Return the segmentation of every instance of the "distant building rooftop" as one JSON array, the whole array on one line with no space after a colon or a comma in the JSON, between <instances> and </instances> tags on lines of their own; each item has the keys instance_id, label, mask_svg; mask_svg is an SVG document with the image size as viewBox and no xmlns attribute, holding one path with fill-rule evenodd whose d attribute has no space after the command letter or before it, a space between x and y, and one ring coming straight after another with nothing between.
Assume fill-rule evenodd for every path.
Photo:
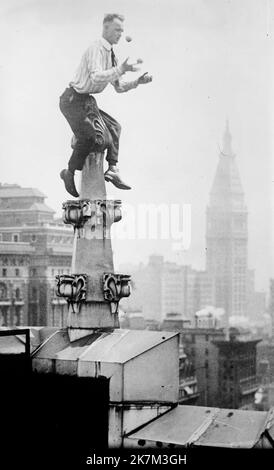
<instances>
[{"instance_id":1,"label":"distant building rooftop","mask_svg":"<svg viewBox=\"0 0 274 470\"><path fill-rule=\"evenodd\" d=\"M33 188L23 188L20 186L15 184L13 185L5 185L0 184L0 199L3 198L17 198L28 197L32 197L47 198L45 197L47 196L37 189Z\"/></svg>"},{"instance_id":2,"label":"distant building rooftop","mask_svg":"<svg viewBox=\"0 0 274 470\"><path fill-rule=\"evenodd\" d=\"M54 213L55 211L47 205L44 203L34 203L28 210L40 211Z\"/></svg>"}]
</instances>

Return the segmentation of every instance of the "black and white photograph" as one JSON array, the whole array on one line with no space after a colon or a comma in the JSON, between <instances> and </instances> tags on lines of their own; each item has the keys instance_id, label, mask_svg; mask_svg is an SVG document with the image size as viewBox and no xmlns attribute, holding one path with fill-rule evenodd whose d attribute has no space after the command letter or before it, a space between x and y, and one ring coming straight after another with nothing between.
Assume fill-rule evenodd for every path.
<instances>
[{"instance_id":1,"label":"black and white photograph","mask_svg":"<svg viewBox=\"0 0 274 470\"><path fill-rule=\"evenodd\" d=\"M0 467L19 466L55 468L79 467L184 466L240 463L261 465L272 458L274 439L274 0L53 0L2 0L0 6L0 402Z\"/></svg>"}]
</instances>

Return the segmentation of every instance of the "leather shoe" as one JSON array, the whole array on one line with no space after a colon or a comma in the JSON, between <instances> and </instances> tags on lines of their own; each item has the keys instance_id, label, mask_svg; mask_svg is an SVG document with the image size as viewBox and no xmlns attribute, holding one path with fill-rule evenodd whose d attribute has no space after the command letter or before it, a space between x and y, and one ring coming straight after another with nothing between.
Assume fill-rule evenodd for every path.
<instances>
[{"instance_id":1,"label":"leather shoe","mask_svg":"<svg viewBox=\"0 0 274 470\"><path fill-rule=\"evenodd\" d=\"M108 182L112 182L117 188L125 190L130 190L131 188L130 186L123 182L120 176L119 171L118 169L110 169L110 168L105 172L104 176L106 181Z\"/></svg>"},{"instance_id":2,"label":"leather shoe","mask_svg":"<svg viewBox=\"0 0 274 470\"><path fill-rule=\"evenodd\" d=\"M63 169L60 173L60 176L63 181L64 181L65 187L68 193L75 197L78 197L79 195L76 189L74 181L74 175L71 171L67 169Z\"/></svg>"}]
</instances>

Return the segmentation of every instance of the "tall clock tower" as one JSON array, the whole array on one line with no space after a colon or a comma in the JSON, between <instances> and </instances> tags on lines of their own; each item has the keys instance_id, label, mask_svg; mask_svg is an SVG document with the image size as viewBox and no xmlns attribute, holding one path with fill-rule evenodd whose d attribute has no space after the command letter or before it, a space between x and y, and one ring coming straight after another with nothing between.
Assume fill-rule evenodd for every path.
<instances>
[{"instance_id":1,"label":"tall clock tower","mask_svg":"<svg viewBox=\"0 0 274 470\"><path fill-rule=\"evenodd\" d=\"M207 250L206 259L206 269L213 281L214 287L215 306L224 308L227 315L246 315L247 301L248 240L247 217L247 210L244 199L244 194L231 142L232 139L227 121L223 139L223 145L219 155L219 159L210 195L210 200L207 208L206 245Z\"/></svg>"}]
</instances>

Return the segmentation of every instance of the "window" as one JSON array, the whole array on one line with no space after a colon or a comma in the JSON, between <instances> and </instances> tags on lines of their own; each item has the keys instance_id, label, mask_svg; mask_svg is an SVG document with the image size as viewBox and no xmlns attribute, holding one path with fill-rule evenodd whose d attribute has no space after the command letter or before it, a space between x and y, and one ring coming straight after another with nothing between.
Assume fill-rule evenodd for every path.
<instances>
[{"instance_id":1,"label":"window","mask_svg":"<svg viewBox=\"0 0 274 470\"><path fill-rule=\"evenodd\" d=\"M37 293L38 295L37 289L34 285L31 290L31 299L33 300L37 300Z\"/></svg>"},{"instance_id":2,"label":"window","mask_svg":"<svg viewBox=\"0 0 274 470\"><path fill-rule=\"evenodd\" d=\"M2 241L9 241L11 240L10 236L11 237L10 233L3 233L2 236Z\"/></svg>"},{"instance_id":3,"label":"window","mask_svg":"<svg viewBox=\"0 0 274 470\"><path fill-rule=\"evenodd\" d=\"M18 301L20 298L20 289L18 288L17 287L15 293L15 297Z\"/></svg>"},{"instance_id":4,"label":"window","mask_svg":"<svg viewBox=\"0 0 274 470\"><path fill-rule=\"evenodd\" d=\"M35 234L32 234L31 239L32 242L35 242L36 240L37 239Z\"/></svg>"},{"instance_id":5,"label":"window","mask_svg":"<svg viewBox=\"0 0 274 470\"><path fill-rule=\"evenodd\" d=\"M5 277L7 276L7 268L3 268L2 271L2 276Z\"/></svg>"},{"instance_id":6,"label":"window","mask_svg":"<svg viewBox=\"0 0 274 470\"><path fill-rule=\"evenodd\" d=\"M4 283L0 283L0 299L6 299L7 297L7 288L5 284Z\"/></svg>"},{"instance_id":7,"label":"window","mask_svg":"<svg viewBox=\"0 0 274 470\"><path fill-rule=\"evenodd\" d=\"M20 276L20 271L17 267L15 270L15 276L18 276L16 277Z\"/></svg>"},{"instance_id":8,"label":"window","mask_svg":"<svg viewBox=\"0 0 274 470\"><path fill-rule=\"evenodd\" d=\"M12 234L12 241L15 242L19 242L19 234Z\"/></svg>"}]
</instances>

